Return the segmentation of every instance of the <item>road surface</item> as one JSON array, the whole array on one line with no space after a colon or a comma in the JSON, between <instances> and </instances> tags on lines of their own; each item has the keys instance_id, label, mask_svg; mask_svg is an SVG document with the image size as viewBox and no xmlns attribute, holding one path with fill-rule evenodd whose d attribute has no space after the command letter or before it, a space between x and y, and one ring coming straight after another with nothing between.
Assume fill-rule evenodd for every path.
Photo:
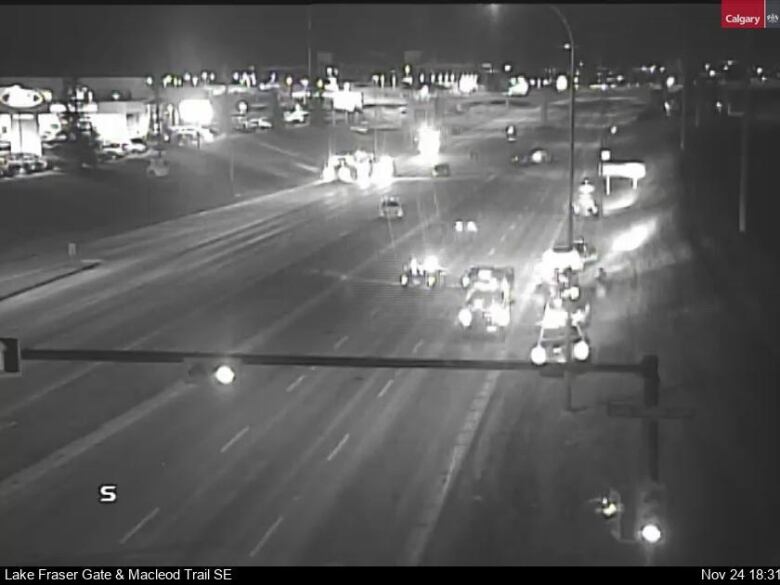
<instances>
[{"instance_id":1,"label":"road surface","mask_svg":"<svg viewBox=\"0 0 780 585\"><path fill-rule=\"evenodd\" d=\"M628 500L645 475L639 422L606 417L606 400L641 401L639 379L592 374L575 379L570 409L562 380L534 374L271 367L241 368L235 385L223 388L188 374L186 365L109 365L25 362L23 378L3 381L0 397L0 516L0 562L9 564L138 565L313 564L640 564L648 561L641 549L614 541L587 501L613 486ZM540 308L528 285L531 269L543 251L564 237L567 188L565 110L550 112L559 129L539 134L530 126L539 116L510 110L461 136L442 157L453 164L453 178L433 180L416 159L403 161L404 176L384 192L401 196L407 217L392 224L378 218L378 193L344 185L309 185L101 241L86 252L104 261L98 269L0 303L3 334L21 336L25 347L254 351L275 353L526 359L535 337ZM648 352L660 355L665 400L697 409L696 419L662 423L662 475L670 494L670 540L653 561L702 564L777 561L778 541L772 529L777 433L759 414L777 408L775 395L748 374L750 363L726 359L744 338L746 324L729 317L706 275L691 266L692 253L674 224L672 154L643 127L625 140L646 141L649 172L633 206L619 209L629 191L616 191L604 221L577 223L577 230L601 248L611 281L607 298L594 300L595 359L632 362ZM519 290L506 342L462 333L455 321L463 293L456 287L459 271L474 262L514 265ZM627 124L636 111L618 99L605 108L583 106L579 116L577 174L594 176L600 134L609 123ZM433 252L453 276L442 290L403 290L396 282L405 258ZM509 155L542 142L559 160L548 167L521 171L508 166ZM610 251L615 238L635 225L652 225L635 250ZM458 219L477 219L481 233L473 243L457 242L450 226ZM501 131L509 121L521 124L521 140L509 147ZM99 503L100 485L117 485L117 502ZM754 495L737 510L727 508L730 496ZM758 338L750 357L770 351ZM479 151L479 162L468 161L468 150Z\"/></svg>"}]
</instances>

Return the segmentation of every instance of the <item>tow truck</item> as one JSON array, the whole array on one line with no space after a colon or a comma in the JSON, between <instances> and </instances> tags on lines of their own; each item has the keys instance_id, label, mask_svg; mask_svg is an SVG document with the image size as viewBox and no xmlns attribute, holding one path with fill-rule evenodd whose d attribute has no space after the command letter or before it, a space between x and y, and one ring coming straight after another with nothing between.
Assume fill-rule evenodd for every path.
<instances>
[{"instance_id":1,"label":"tow truck","mask_svg":"<svg viewBox=\"0 0 780 585\"><path fill-rule=\"evenodd\" d=\"M540 331L537 341L530 353L530 359L536 366L542 366L549 362L560 363L566 363L568 358L567 353L567 342L570 337L572 347L572 356L576 361L583 362L591 358L590 343L584 330L590 311L589 305L573 309L566 309L561 298L557 297L549 300L546 305L542 319L539 323Z\"/></svg>"}]
</instances>

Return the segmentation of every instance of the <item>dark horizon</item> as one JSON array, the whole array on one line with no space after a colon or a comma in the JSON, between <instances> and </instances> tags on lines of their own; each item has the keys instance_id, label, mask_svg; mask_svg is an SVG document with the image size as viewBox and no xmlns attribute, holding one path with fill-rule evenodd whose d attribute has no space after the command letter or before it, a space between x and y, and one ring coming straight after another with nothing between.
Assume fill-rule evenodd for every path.
<instances>
[{"instance_id":1,"label":"dark horizon","mask_svg":"<svg viewBox=\"0 0 780 585\"><path fill-rule=\"evenodd\" d=\"M144 5L132 6L16 6L0 7L4 21L14 23L7 33L7 46L30 48L6 54L0 67L1 75L141 75L171 71L232 68L251 65L301 65L307 62L306 36L307 6L263 6ZM320 4L312 6L312 46L315 62L317 50L332 53L336 63L398 64L406 50L421 50L426 59L448 62L510 61L520 69L564 64L565 54L558 48L566 39L564 30L551 11L538 4L518 5L332 5ZM594 5L560 5L570 22L581 58L587 62L621 67L645 62L668 62L687 52L692 60L739 57L746 33L720 29L718 4ZM776 56L780 37L764 30L753 32L756 59Z\"/></svg>"}]
</instances>

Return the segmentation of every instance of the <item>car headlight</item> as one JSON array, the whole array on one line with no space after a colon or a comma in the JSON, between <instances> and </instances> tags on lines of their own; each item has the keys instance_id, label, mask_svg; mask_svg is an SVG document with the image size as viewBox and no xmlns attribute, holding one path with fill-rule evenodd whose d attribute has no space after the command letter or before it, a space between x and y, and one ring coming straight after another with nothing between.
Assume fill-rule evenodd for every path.
<instances>
[{"instance_id":1,"label":"car headlight","mask_svg":"<svg viewBox=\"0 0 780 585\"><path fill-rule=\"evenodd\" d=\"M531 350L530 357L531 360L534 365L541 366L546 363L547 353L545 349L542 346L538 345Z\"/></svg>"},{"instance_id":2,"label":"car headlight","mask_svg":"<svg viewBox=\"0 0 780 585\"><path fill-rule=\"evenodd\" d=\"M574 358L579 361L584 361L588 359L590 352L589 344L584 340L580 340L574 344L572 350Z\"/></svg>"},{"instance_id":3,"label":"car headlight","mask_svg":"<svg viewBox=\"0 0 780 585\"><path fill-rule=\"evenodd\" d=\"M477 227L475 222L471 221L469 221L467 225L467 231L473 233L477 232Z\"/></svg>"},{"instance_id":4,"label":"car headlight","mask_svg":"<svg viewBox=\"0 0 780 585\"><path fill-rule=\"evenodd\" d=\"M471 311L467 308L462 308L458 314L458 319L460 323L463 327L468 327L471 325L473 318Z\"/></svg>"},{"instance_id":5,"label":"car headlight","mask_svg":"<svg viewBox=\"0 0 780 585\"><path fill-rule=\"evenodd\" d=\"M456 221L455 224L455 230L458 232L462 232L463 230L463 222L461 221Z\"/></svg>"},{"instance_id":6,"label":"car headlight","mask_svg":"<svg viewBox=\"0 0 780 585\"><path fill-rule=\"evenodd\" d=\"M464 275L461 279L461 284L463 288L467 288L470 284L470 279L468 275Z\"/></svg>"}]
</instances>

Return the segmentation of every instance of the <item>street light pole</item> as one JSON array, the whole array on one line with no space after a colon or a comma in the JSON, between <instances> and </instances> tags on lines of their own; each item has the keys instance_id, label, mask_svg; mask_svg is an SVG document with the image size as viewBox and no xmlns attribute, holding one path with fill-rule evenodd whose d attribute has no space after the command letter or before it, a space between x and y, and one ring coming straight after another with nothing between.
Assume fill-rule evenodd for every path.
<instances>
[{"instance_id":1,"label":"street light pole","mask_svg":"<svg viewBox=\"0 0 780 585\"><path fill-rule=\"evenodd\" d=\"M573 208L574 197L575 153L575 46L572 30L566 18L557 6L550 5L551 10L555 13L563 25L568 36L570 53L569 74L570 103L569 107L570 123L570 149L568 213L567 217L568 223L568 246L572 248L574 239L573 232L574 215ZM572 318L571 311L567 311L566 352L567 363L572 361ZM567 397L567 410L571 408L571 376L567 369L566 377ZM570 269L567 277L571 283L572 274Z\"/></svg>"},{"instance_id":2,"label":"street light pole","mask_svg":"<svg viewBox=\"0 0 780 585\"><path fill-rule=\"evenodd\" d=\"M308 5L307 10L307 68L308 78L311 83L312 77L312 50L311 41L312 19L311 11L313 6Z\"/></svg>"},{"instance_id":3,"label":"street light pole","mask_svg":"<svg viewBox=\"0 0 780 585\"><path fill-rule=\"evenodd\" d=\"M575 45L572 31L566 18L557 6L551 5L550 7L557 16L563 25L568 36L570 53L569 74L570 103L569 107L570 125L570 140L569 195L568 230L568 242L569 246L573 245L573 213L574 191L575 159L575 73Z\"/></svg>"}]
</instances>

